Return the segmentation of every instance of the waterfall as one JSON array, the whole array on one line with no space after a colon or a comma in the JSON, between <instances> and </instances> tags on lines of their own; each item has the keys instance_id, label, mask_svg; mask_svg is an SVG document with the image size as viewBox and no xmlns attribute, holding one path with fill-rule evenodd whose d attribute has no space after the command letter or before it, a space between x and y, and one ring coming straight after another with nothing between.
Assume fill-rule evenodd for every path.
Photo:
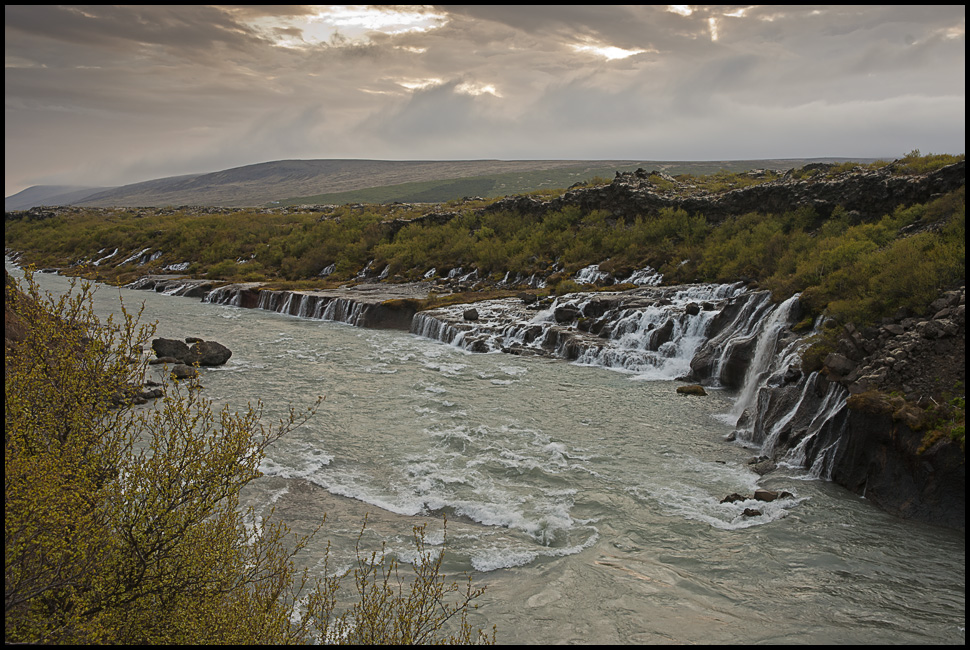
<instances>
[{"instance_id":1,"label":"waterfall","mask_svg":"<svg viewBox=\"0 0 970 650\"><path fill-rule=\"evenodd\" d=\"M361 325L365 304L352 299L342 298L334 298L327 303L321 314L321 319L346 323L357 326Z\"/></svg>"},{"instance_id":2,"label":"waterfall","mask_svg":"<svg viewBox=\"0 0 970 650\"><path fill-rule=\"evenodd\" d=\"M303 318L341 322L361 327L365 322L366 311L369 305L354 299L287 291L263 290L256 292L255 308ZM204 298L204 302L242 307L242 295L245 290L237 285L215 289Z\"/></svg>"},{"instance_id":3,"label":"waterfall","mask_svg":"<svg viewBox=\"0 0 970 650\"><path fill-rule=\"evenodd\" d=\"M214 289L203 297L202 302L222 305L241 306L241 293L237 287L227 286Z\"/></svg>"},{"instance_id":4,"label":"waterfall","mask_svg":"<svg viewBox=\"0 0 970 650\"><path fill-rule=\"evenodd\" d=\"M789 325L789 319L793 306L797 304L798 293L777 306L763 323L757 335L755 355L747 369L743 386L731 412L732 417L739 418L744 411L754 405L759 390L764 385L764 381L772 366L778 357L777 345L780 332Z\"/></svg>"},{"instance_id":5,"label":"waterfall","mask_svg":"<svg viewBox=\"0 0 970 650\"><path fill-rule=\"evenodd\" d=\"M610 276L610 274L604 271L601 271L598 264L593 264L579 270L574 277L574 281L580 284L591 285Z\"/></svg>"},{"instance_id":6,"label":"waterfall","mask_svg":"<svg viewBox=\"0 0 970 650\"><path fill-rule=\"evenodd\" d=\"M443 342L447 344L454 344L462 336L462 332L456 328L443 321L423 312L419 312L413 317L410 333L426 338Z\"/></svg>"},{"instance_id":7,"label":"waterfall","mask_svg":"<svg viewBox=\"0 0 970 650\"><path fill-rule=\"evenodd\" d=\"M588 365L630 372L647 379L675 379L689 374L691 359L707 339L709 324L727 303L745 292L742 284L647 288L632 292L577 293L558 297L544 310L530 311L516 298L477 302L478 320L468 321L462 316L468 305L442 307L415 315L410 332L470 350L546 354Z\"/></svg>"},{"instance_id":8,"label":"waterfall","mask_svg":"<svg viewBox=\"0 0 970 650\"><path fill-rule=\"evenodd\" d=\"M713 368L712 377L717 383L722 383L722 371L738 346L747 343L757 336L758 330L763 321L765 312L769 309L771 305L769 292L764 292L745 301L733 320L716 336L709 342L721 351Z\"/></svg>"},{"instance_id":9,"label":"waterfall","mask_svg":"<svg viewBox=\"0 0 970 650\"><path fill-rule=\"evenodd\" d=\"M812 476L829 479L846 421L846 390L814 373L794 381L783 374L789 367L796 366L807 337L785 337L798 301L797 295L773 306L768 291L751 291L739 284L646 287L630 292L578 293L556 297L546 308L537 310L512 297L475 303L476 317L466 317L469 304L445 306L413 315L410 333L471 351L549 355L587 365L627 372L644 379L673 380L693 375L692 363L703 354L714 360L696 376L715 384L723 383L727 366L732 364L733 385L740 385L734 407L724 418L736 422L747 410L754 417L737 431L738 440L789 467L807 470ZM243 306L243 294L248 291L246 305L305 318L342 322L357 326L367 325L369 304L355 299L311 293L266 290L253 292L251 287L238 285L212 290L204 300L209 303ZM458 268L451 274L469 276Z\"/></svg>"},{"instance_id":10,"label":"waterfall","mask_svg":"<svg viewBox=\"0 0 970 650\"><path fill-rule=\"evenodd\" d=\"M747 409L754 416L749 424L737 430L739 440L774 458L784 453L782 465L808 469L813 475L828 478L844 423L845 390L836 384L830 385L823 399L817 374L802 378L797 384L785 385L781 373L796 362L805 338L782 341L798 300L796 295L774 306L767 291L752 292L737 284L668 288L648 287L632 292L579 293L557 297L546 309L528 309L519 299L507 298L476 303L477 320L464 318L469 305L453 305L415 314L409 329L413 334L476 352L497 351L549 355L587 365L627 372L644 379L673 380L691 375L691 364L703 348L715 356L714 369L709 376L714 384L721 382L726 365L733 362L738 377L743 370L739 393L728 418L736 422ZM359 326L367 324L367 310L371 305L355 299L298 292L265 290L256 292L255 307L300 317L333 321ZM250 288L239 285L212 290L204 300L211 303L242 306L242 294ZM713 336L709 332L715 318L720 321ZM792 428L809 421L793 435Z\"/></svg>"},{"instance_id":11,"label":"waterfall","mask_svg":"<svg viewBox=\"0 0 970 650\"><path fill-rule=\"evenodd\" d=\"M783 458L780 464L794 468L807 468L811 477L830 480L833 461L847 422L847 412L846 401L848 393L839 383L831 382L821 403L813 410L814 414L802 438ZM813 384L816 378L814 374L807 383ZM804 411L801 401L797 408Z\"/></svg>"}]
</instances>

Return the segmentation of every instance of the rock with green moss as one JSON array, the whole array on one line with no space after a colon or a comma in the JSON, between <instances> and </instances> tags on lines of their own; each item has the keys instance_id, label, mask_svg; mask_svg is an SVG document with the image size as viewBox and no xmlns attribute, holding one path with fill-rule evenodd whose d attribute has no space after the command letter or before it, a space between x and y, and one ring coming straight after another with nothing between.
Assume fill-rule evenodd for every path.
<instances>
[{"instance_id":1,"label":"rock with green moss","mask_svg":"<svg viewBox=\"0 0 970 650\"><path fill-rule=\"evenodd\" d=\"M681 386L677 387L676 392L679 394L685 395L706 396L707 394L703 387L697 384L689 385Z\"/></svg>"}]
</instances>

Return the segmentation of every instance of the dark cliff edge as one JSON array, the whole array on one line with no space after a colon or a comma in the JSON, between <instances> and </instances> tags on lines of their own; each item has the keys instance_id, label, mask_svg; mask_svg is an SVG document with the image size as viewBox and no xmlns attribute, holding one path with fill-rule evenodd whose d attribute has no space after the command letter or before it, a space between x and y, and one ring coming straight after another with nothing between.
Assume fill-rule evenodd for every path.
<instances>
[{"instance_id":1,"label":"dark cliff edge","mask_svg":"<svg viewBox=\"0 0 970 650\"><path fill-rule=\"evenodd\" d=\"M894 419L890 413L874 413L853 407L850 399L846 427L833 462L831 477L833 481L864 497L882 509L896 516L963 530L965 526L965 456L958 444L942 440L925 451L919 451L925 434L910 428L905 421Z\"/></svg>"},{"instance_id":2,"label":"dark cliff edge","mask_svg":"<svg viewBox=\"0 0 970 650\"><path fill-rule=\"evenodd\" d=\"M664 208L681 208L692 214L701 213L713 224L729 216L753 211L779 214L805 206L811 206L821 218L826 218L839 206L864 218L876 217L893 211L897 207L923 201L965 185L965 160L924 175L908 176L893 176L891 166L883 169L845 172L830 179L795 179L788 175L780 179L730 191L706 194L693 192L691 187L659 173L640 171L617 174L612 183L598 187L573 189L557 198L545 201L528 196L507 197L484 208L489 211L508 210L535 213L558 210L568 206L578 206L582 211L605 210L617 217L655 214ZM665 181L666 189L661 190L655 181L659 178Z\"/></svg>"}]
</instances>

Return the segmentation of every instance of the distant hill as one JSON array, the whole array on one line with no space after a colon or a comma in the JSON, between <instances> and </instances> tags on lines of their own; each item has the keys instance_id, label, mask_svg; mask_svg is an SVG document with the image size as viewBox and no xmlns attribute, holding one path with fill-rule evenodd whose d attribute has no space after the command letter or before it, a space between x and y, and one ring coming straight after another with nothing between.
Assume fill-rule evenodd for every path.
<instances>
[{"instance_id":1,"label":"distant hill","mask_svg":"<svg viewBox=\"0 0 970 650\"><path fill-rule=\"evenodd\" d=\"M93 194L110 190L115 188L54 185L40 185L31 187L5 198L5 211L23 210L40 205L52 205L56 206L71 205Z\"/></svg>"},{"instance_id":2,"label":"distant hill","mask_svg":"<svg viewBox=\"0 0 970 650\"><path fill-rule=\"evenodd\" d=\"M616 171L631 171L639 167L649 170L657 169L673 175L686 173L707 174L722 170L734 172L757 168L787 169L813 162L843 162L848 158L814 158L687 162L618 160L612 161L552 160L512 161L490 160L442 161L391 161L348 159L286 160L255 164L209 173L169 177L111 188L87 188L63 186L35 186L5 199L5 210L21 210L40 205L74 205L98 207L226 206L231 207L317 203L390 202L439 202L470 196L494 197L568 186L598 176L611 178ZM864 163L873 159L854 159Z\"/></svg>"},{"instance_id":3,"label":"distant hill","mask_svg":"<svg viewBox=\"0 0 970 650\"><path fill-rule=\"evenodd\" d=\"M287 160L256 164L201 175L161 179L124 186L86 197L79 205L103 207L114 206L163 206L167 205L254 206L270 204L294 197L302 197L406 183L433 181L520 171L531 171L583 165L584 161L508 161L490 160L468 161L394 161L335 159L331 160ZM615 163L629 165L631 160Z\"/></svg>"}]
</instances>

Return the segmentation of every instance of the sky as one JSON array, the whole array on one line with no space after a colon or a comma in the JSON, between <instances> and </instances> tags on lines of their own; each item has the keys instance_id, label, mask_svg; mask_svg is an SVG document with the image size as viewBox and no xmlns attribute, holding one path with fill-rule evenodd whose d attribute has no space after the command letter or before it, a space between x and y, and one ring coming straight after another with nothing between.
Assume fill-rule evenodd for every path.
<instances>
[{"instance_id":1,"label":"sky","mask_svg":"<svg viewBox=\"0 0 970 650\"><path fill-rule=\"evenodd\" d=\"M115 185L283 159L350 158L398 160L542 159L713 160L839 156L895 158L917 149L924 153L965 153L965 6L605 6L601 5L485 6L79 6L6 6L5 11L5 196L37 184Z\"/></svg>"}]
</instances>

